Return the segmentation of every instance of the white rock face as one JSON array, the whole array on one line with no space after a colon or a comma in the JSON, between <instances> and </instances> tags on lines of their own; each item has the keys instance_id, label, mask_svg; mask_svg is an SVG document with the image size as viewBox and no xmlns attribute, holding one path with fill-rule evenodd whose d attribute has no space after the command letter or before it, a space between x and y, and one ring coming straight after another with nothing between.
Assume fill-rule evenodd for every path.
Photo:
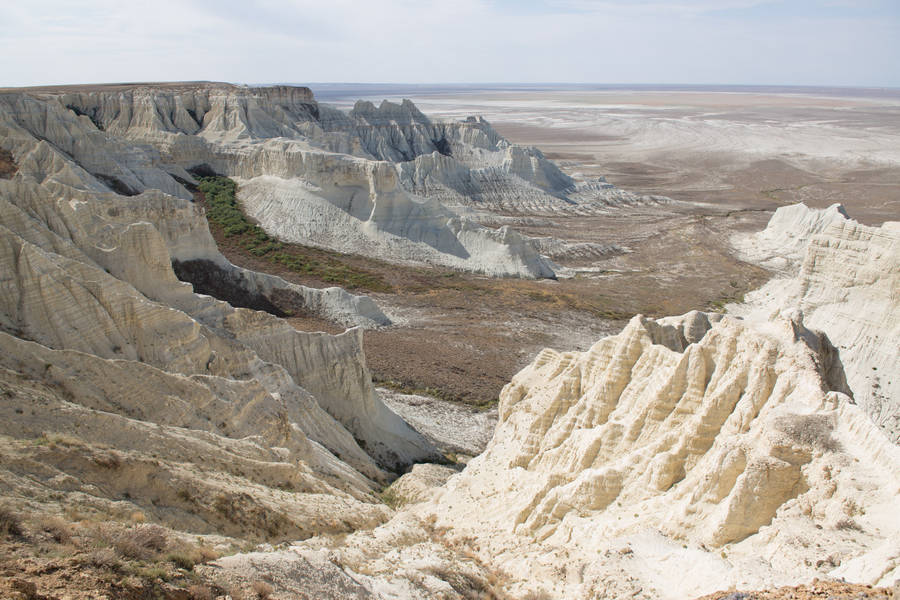
<instances>
[{"instance_id":1,"label":"white rock face","mask_svg":"<svg viewBox=\"0 0 900 600\"><path fill-rule=\"evenodd\" d=\"M418 202L397 187L393 171L387 169L382 180L373 176L369 182L355 182L362 192L338 202L319 187L311 188L305 180L283 179L269 176L240 181L239 196L247 213L266 226L271 233L283 240L302 243L313 243L344 252L370 255L396 262L436 264L498 276L515 274L530 277L554 277L556 266L547 258L539 254L531 240L506 227L495 230L482 227L447 210L435 201ZM345 185L354 186L349 180Z\"/></svg>"},{"instance_id":2,"label":"white rock face","mask_svg":"<svg viewBox=\"0 0 900 600\"><path fill-rule=\"evenodd\" d=\"M511 145L481 118L447 123L429 121L411 102L373 104L361 101L348 114L317 104L307 88L280 87L250 88L218 84L131 86L74 93L8 94L5 99L12 114L29 114L16 125L65 151L97 179L94 187L132 194L155 188L186 199L190 197L178 182L194 180L184 169L202 167L243 180L239 198L265 229L294 241L350 252L370 251L373 246L390 261L438 264L493 275L553 277L559 269L539 253L541 245L513 232L491 230L476 223L498 210L506 213L595 214L617 205L656 200L627 193L601 181L577 184L534 148Z\"/></svg>"},{"instance_id":3,"label":"white rock face","mask_svg":"<svg viewBox=\"0 0 900 600\"><path fill-rule=\"evenodd\" d=\"M434 448L381 402L373 389L357 328L338 335L300 332L271 314L234 306L199 293L176 278L171 264L190 265L259 304L279 293L314 314L352 325L378 326L388 321L371 299L353 296L338 288L310 289L232 266L217 251L201 210L168 172L187 172L163 163L153 147L99 132L88 116L77 116L56 97L39 100L22 93L0 95L0 145L11 153L17 171L8 179L0 179L0 410L0 474L12 484L2 492L20 502L54 503L61 497L110 515L138 509L178 529L227 535L291 539L376 525L389 514L373 492L397 468L437 456ZM184 124L179 112L159 114L153 104L114 114L109 127L156 131L162 126L151 117ZM51 434L63 440L45 453L33 441Z\"/></svg>"},{"instance_id":4,"label":"white rock face","mask_svg":"<svg viewBox=\"0 0 900 600\"><path fill-rule=\"evenodd\" d=\"M842 205L835 204L824 210L810 209L802 203L779 208L764 230L758 233L735 236L732 242L740 257L745 260L785 274L793 274L803 259L808 243L812 237L823 232L832 224L840 224L850 218Z\"/></svg>"},{"instance_id":5,"label":"white rock face","mask_svg":"<svg viewBox=\"0 0 900 600\"><path fill-rule=\"evenodd\" d=\"M778 209L765 230L749 239L738 240L737 244L746 249L746 256L760 260L763 264L780 266L782 275L747 296L743 305L729 306L730 311L750 320L766 320L783 311L800 311L807 326L825 333L838 351L853 398L895 442L900 440L900 330L900 222L888 222L879 227L864 226L849 218L840 204L824 210L809 209L802 204Z\"/></svg>"},{"instance_id":6,"label":"white rock face","mask_svg":"<svg viewBox=\"0 0 900 600\"><path fill-rule=\"evenodd\" d=\"M246 184L238 196L265 229L293 241L350 252L370 252L374 244L387 260L438 264L495 275L554 277L554 265L519 235L488 229L404 188L392 161L411 160L423 152L452 151L449 144L499 144L506 148L515 185L546 195L538 186L566 186L567 177L542 157L521 158L522 149L512 147L493 132L474 136L454 131L473 127L433 125L410 104L384 106L370 115L362 108L347 115L331 109L320 109L307 88L247 88L218 84L206 85L126 88L122 90L48 95L38 100L14 95L11 111L39 113L46 107L55 122L52 127L34 118L25 128L65 149L103 182L122 193L135 193L154 188L189 197L176 181L194 181L184 168L202 167L242 179ZM121 155L127 147L134 158L126 164L107 157ZM499 152L492 146L490 158Z\"/></svg>"},{"instance_id":7,"label":"white rock face","mask_svg":"<svg viewBox=\"0 0 900 600\"><path fill-rule=\"evenodd\" d=\"M520 596L530 592L568 598L687 598L733 586L746 589L808 581L814 577L841 576L864 583L891 585L900 574L900 525L895 517L900 495L900 451L843 392L832 390L836 357L824 339L795 318L749 323L728 316L692 314L655 321L636 316L620 334L600 340L587 352L544 351L502 390L498 428L486 451L423 503L416 504L374 531L353 534L334 556L349 568L368 574L367 587L388 597L461 597L460 587L442 588L440 582L475 581L500 573L504 590Z\"/></svg>"}]
</instances>

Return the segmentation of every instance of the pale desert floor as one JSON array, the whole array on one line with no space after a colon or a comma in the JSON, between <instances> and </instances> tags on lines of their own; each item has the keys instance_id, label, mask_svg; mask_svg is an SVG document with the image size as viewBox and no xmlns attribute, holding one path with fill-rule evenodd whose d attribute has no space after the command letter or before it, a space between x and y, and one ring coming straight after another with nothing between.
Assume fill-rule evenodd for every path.
<instances>
[{"instance_id":1,"label":"pale desert floor","mask_svg":"<svg viewBox=\"0 0 900 600\"><path fill-rule=\"evenodd\" d=\"M771 275L734 257L728 240L736 233L763 229L776 207L801 201L820 208L841 201L852 216L869 225L900 218L900 92L853 97L763 93L524 91L465 92L419 95L398 93L391 101L409 97L433 119L455 119L474 114L485 116L510 141L538 146L573 177L606 177L610 182L633 191L667 196L679 201L669 205L622 208L599 217L553 217L520 222L515 227L530 235L621 245L629 252L571 266L584 269L578 277L554 282L519 282L462 275L456 280L372 265L395 283L398 293L373 295L398 326L365 333L368 361L378 380L400 384L400 389L423 391L484 406L495 400L501 386L543 347L583 350L600 337L617 331L630 315L641 313L656 317L694 309L716 310L762 284ZM345 109L353 105L349 98L329 103Z\"/></svg>"},{"instance_id":2,"label":"pale desert floor","mask_svg":"<svg viewBox=\"0 0 900 600\"><path fill-rule=\"evenodd\" d=\"M606 177L610 182L635 191L667 195L680 200L746 208L771 208L800 201L819 207L842 201L855 218L870 225L900 218L900 96L893 94L877 97L808 96L793 94L662 92L496 92L414 98L425 114L446 118L461 118L470 114L481 114L511 141L538 146L571 173Z\"/></svg>"}]
</instances>

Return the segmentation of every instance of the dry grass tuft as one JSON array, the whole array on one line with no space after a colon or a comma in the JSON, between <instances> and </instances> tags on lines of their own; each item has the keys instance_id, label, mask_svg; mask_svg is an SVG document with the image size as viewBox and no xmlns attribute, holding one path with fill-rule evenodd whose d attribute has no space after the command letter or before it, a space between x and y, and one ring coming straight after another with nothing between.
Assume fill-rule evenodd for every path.
<instances>
[{"instance_id":1,"label":"dry grass tuft","mask_svg":"<svg viewBox=\"0 0 900 600\"><path fill-rule=\"evenodd\" d=\"M205 563L218 558L219 554L214 550L208 547L195 545L188 543L180 544L167 554L166 559L182 569L191 570L195 565Z\"/></svg>"},{"instance_id":2,"label":"dry grass tuft","mask_svg":"<svg viewBox=\"0 0 900 600\"><path fill-rule=\"evenodd\" d=\"M848 517L844 517L846 518L842 518L835 523L835 528L839 530L848 531L857 531L862 532L863 528L854 520Z\"/></svg>"},{"instance_id":3,"label":"dry grass tuft","mask_svg":"<svg viewBox=\"0 0 900 600\"><path fill-rule=\"evenodd\" d=\"M120 555L129 558L141 560L156 560L168 546L169 542L166 530L161 526L150 524L139 524L119 533L113 541L113 546Z\"/></svg>"},{"instance_id":4,"label":"dry grass tuft","mask_svg":"<svg viewBox=\"0 0 900 600\"><path fill-rule=\"evenodd\" d=\"M115 551L109 548L102 548L93 551L86 555L82 560L82 564L96 568L112 571L117 571L121 569L122 563Z\"/></svg>"},{"instance_id":5,"label":"dry grass tuft","mask_svg":"<svg viewBox=\"0 0 900 600\"><path fill-rule=\"evenodd\" d=\"M62 544L66 544L70 542L72 538L72 532L69 523L59 517L51 516L45 516L38 520L37 529L47 534L56 542Z\"/></svg>"},{"instance_id":6,"label":"dry grass tuft","mask_svg":"<svg viewBox=\"0 0 900 600\"><path fill-rule=\"evenodd\" d=\"M833 438L832 433L834 426L832 419L826 415L789 415L778 420L775 424L777 429L788 436L792 441L825 451L832 452L837 451L840 447L839 442Z\"/></svg>"},{"instance_id":7,"label":"dry grass tuft","mask_svg":"<svg viewBox=\"0 0 900 600\"><path fill-rule=\"evenodd\" d=\"M449 567L432 566L423 570L446 582L463 598L467 600L478 600L499 598L503 597L496 588L498 582L495 577L483 577L477 574L464 571L461 567L453 568Z\"/></svg>"},{"instance_id":8,"label":"dry grass tuft","mask_svg":"<svg viewBox=\"0 0 900 600\"><path fill-rule=\"evenodd\" d=\"M256 595L259 600L266 600L271 597L274 592L273 587L269 584L263 581L256 581L251 584L251 589Z\"/></svg>"},{"instance_id":9,"label":"dry grass tuft","mask_svg":"<svg viewBox=\"0 0 900 600\"><path fill-rule=\"evenodd\" d=\"M4 506L0 506L0 536L4 537L12 535L13 536L19 536L24 535L21 519L18 514L8 507Z\"/></svg>"}]
</instances>

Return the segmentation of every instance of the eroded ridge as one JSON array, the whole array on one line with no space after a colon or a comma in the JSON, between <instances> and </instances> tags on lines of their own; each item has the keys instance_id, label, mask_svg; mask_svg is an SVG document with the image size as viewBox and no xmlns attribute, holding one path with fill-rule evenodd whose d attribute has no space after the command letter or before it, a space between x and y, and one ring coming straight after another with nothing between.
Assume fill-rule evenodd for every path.
<instances>
[{"instance_id":1,"label":"eroded ridge","mask_svg":"<svg viewBox=\"0 0 900 600\"><path fill-rule=\"evenodd\" d=\"M656 321L637 315L620 334L599 340L588 352L543 351L502 390L498 429L485 452L424 499L419 486L405 511L371 533L357 533L333 550L347 568L367 573L372 590L390 584L410 597L442 597L441 581L490 581L490 574L500 574L502 590L574 598L686 598L732 585L757 588L827 576L889 586L900 571L896 510L900 452L841 389L835 389L836 356L824 335L809 330L796 312L761 323L695 312ZM404 540L391 556L378 554L389 540ZM473 564L453 553L476 557Z\"/></svg>"},{"instance_id":2,"label":"eroded ridge","mask_svg":"<svg viewBox=\"0 0 900 600\"><path fill-rule=\"evenodd\" d=\"M900 222L886 222L877 228L863 225L850 218L843 206L837 205L822 210L810 209L802 204L777 210L764 232L735 241L749 259L775 254L783 256L780 275L760 289L747 295L745 304L728 307L732 312L749 320L762 321L781 311L799 311L808 326L825 333L834 347L846 375L846 382L854 399L895 442L900 440L900 377L896 374L900 360L900 305L897 294L900 287Z\"/></svg>"}]
</instances>

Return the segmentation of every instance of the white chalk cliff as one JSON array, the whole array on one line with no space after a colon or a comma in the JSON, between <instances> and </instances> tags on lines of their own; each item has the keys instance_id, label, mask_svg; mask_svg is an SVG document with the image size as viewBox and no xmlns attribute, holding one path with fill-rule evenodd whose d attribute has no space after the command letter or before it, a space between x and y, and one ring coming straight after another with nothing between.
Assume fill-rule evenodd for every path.
<instances>
[{"instance_id":1,"label":"white chalk cliff","mask_svg":"<svg viewBox=\"0 0 900 600\"><path fill-rule=\"evenodd\" d=\"M766 230L744 244L757 257L789 257L777 265L786 272L803 257L798 273L765 286L729 315L696 313L656 320L635 316L620 334L602 339L586 352L543 351L502 390L498 426L488 448L440 488L411 472L391 492L408 505L384 526L353 534L337 545L317 537L278 555L280 563L317 558L342 565L359 587L380 597L470 597L474 590L564 598L687 598L729 588L749 589L791 585L822 577L890 587L900 576L900 448L896 444L897 394L888 388L882 397L862 399L858 381L875 376L890 379L896 375L898 340L898 226L865 227L847 218L841 207L816 212L801 206L779 210Z\"/></svg>"},{"instance_id":2,"label":"white chalk cliff","mask_svg":"<svg viewBox=\"0 0 900 600\"><path fill-rule=\"evenodd\" d=\"M366 367L359 327L338 335L300 332L272 314L231 305L195 291L174 275L173 262L200 270L246 305L268 307L279 297L313 314L350 325L375 326L389 322L372 300L337 289L315 290L233 266L217 251L202 211L170 173L180 169L162 163L156 149L99 131L87 116L76 116L58 97L36 98L26 93L0 94L0 145L14 168L10 178L0 178L0 378L3 387L0 464L5 496L48 503L71 491L78 503L101 511L126 512L138 508L180 529L293 539L324 531L348 530L381 522L388 514L373 493L393 469L436 456L434 448L378 399ZM68 440L44 452L32 442L49 436Z\"/></svg>"},{"instance_id":3,"label":"white chalk cliff","mask_svg":"<svg viewBox=\"0 0 900 600\"><path fill-rule=\"evenodd\" d=\"M577 183L562 172L537 149L509 144L484 119L472 118L458 122L432 122L410 102L373 104L360 101L348 114L317 103L308 89L287 86L252 88L220 84L163 85L86 88L79 92L48 92L7 95L10 110L21 116L21 125L71 155L104 186L128 195L153 188L187 199L180 182L194 180L185 170L200 167L240 180L239 201L264 228L284 239L349 252L370 253L374 245L379 256L393 261L437 264L494 275L553 277L559 269L539 252L540 244L507 229L495 230L478 225L479 220L494 213L593 214L613 206L654 200L625 192L601 181Z\"/></svg>"},{"instance_id":4,"label":"white chalk cliff","mask_svg":"<svg viewBox=\"0 0 900 600\"><path fill-rule=\"evenodd\" d=\"M765 230L752 236L741 237L734 242L745 258L778 269L778 276L760 289L747 295L744 304L729 307L730 312L750 320L765 320L784 310L799 310L807 326L825 333L838 351L854 401L896 442L900 440L900 222L887 222L879 227L865 226L850 218L844 208L837 204L822 210L812 209L801 204L778 209Z\"/></svg>"},{"instance_id":5,"label":"white chalk cliff","mask_svg":"<svg viewBox=\"0 0 900 600\"><path fill-rule=\"evenodd\" d=\"M458 152L454 172L478 171L462 149L501 152L479 121L439 137L409 105L358 106L350 116L319 107L303 89L178 85L66 93L0 93L0 144L14 170L0 185L0 491L22 507L74 505L125 518L134 508L183 531L303 541L284 551L229 556L210 569L233 570L252 581L265 572L286 596L339 587L350 597L471 598L494 593L572 598L685 598L732 586L757 588L827 576L885 586L900 577L900 449L887 435L895 434L899 226L864 227L833 210L824 217L794 209L777 214L769 231L747 246L759 254L803 257L795 273L791 258L776 265L791 276L750 296L742 316L697 313L655 320L635 316L621 333L600 340L586 352L542 351L501 393L498 427L485 452L442 485L448 469L414 469L395 490L408 505L394 514L373 495L392 468L435 458L434 448L379 401L367 371L358 328L336 335L298 332L270 312L240 308L195 291L176 278L173 263L188 275L203 271L244 306L266 307L284 293L311 312L353 325L373 326L386 321L372 301L337 290L311 290L230 265L216 250L202 214L179 181L192 181L186 169L201 166L238 178L247 210L290 233L276 204L317 202L358 221L356 240L427 246L440 255L456 239L460 267L539 276L546 264L528 241L509 230L490 231L460 219L435 202L409 196L403 165ZM535 154L513 149L490 176L517 178L552 199L565 182ZM421 184L453 189L442 174ZM420 260L451 260L424 253Z\"/></svg>"},{"instance_id":6,"label":"white chalk cliff","mask_svg":"<svg viewBox=\"0 0 900 600\"><path fill-rule=\"evenodd\" d=\"M521 596L528 593L565 598L687 598L734 586L745 589L790 584L827 576L887 586L900 576L900 523L895 519L900 495L900 451L841 390L840 364L825 337L806 328L796 313L754 324L730 316L695 313L656 321L636 316L620 334L600 340L587 352L544 351L502 390L497 430L486 451L424 501L406 508L385 526L354 534L336 548L314 539L280 555L287 563L318 551L348 569L355 581L381 597L466 597L470 589L500 589Z\"/></svg>"},{"instance_id":7,"label":"white chalk cliff","mask_svg":"<svg viewBox=\"0 0 900 600\"><path fill-rule=\"evenodd\" d=\"M238 195L246 211L266 229L284 239L349 252L370 253L374 244L386 260L438 264L494 275L554 277L554 264L514 232L490 230L401 185L399 160L444 144L426 137L438 134L422 122L414 124L409 141L397 132L402 125L385 127L370 125L362 114L345 114L318 105L307 88L288 87L250 88L220 84L189 85L139 86L74 93L45 93L36 98L23 94L15 99L17 113L34 113L31 131L52 130L47 138L79 159L86 169L115 190L132 194L152 187L186 198L178 181L194 181L185 169L200 168L235 177L242 183ZM543 172L562 174L551 162L537 158L529 184L517 176L517 185L531 188L548 180ZM100 138L117 145L118 154L130 154L134 160L116 165L103 157L96 142ZM424 136L419 146L414 136Z\"/></svg>"}]
</instances>

